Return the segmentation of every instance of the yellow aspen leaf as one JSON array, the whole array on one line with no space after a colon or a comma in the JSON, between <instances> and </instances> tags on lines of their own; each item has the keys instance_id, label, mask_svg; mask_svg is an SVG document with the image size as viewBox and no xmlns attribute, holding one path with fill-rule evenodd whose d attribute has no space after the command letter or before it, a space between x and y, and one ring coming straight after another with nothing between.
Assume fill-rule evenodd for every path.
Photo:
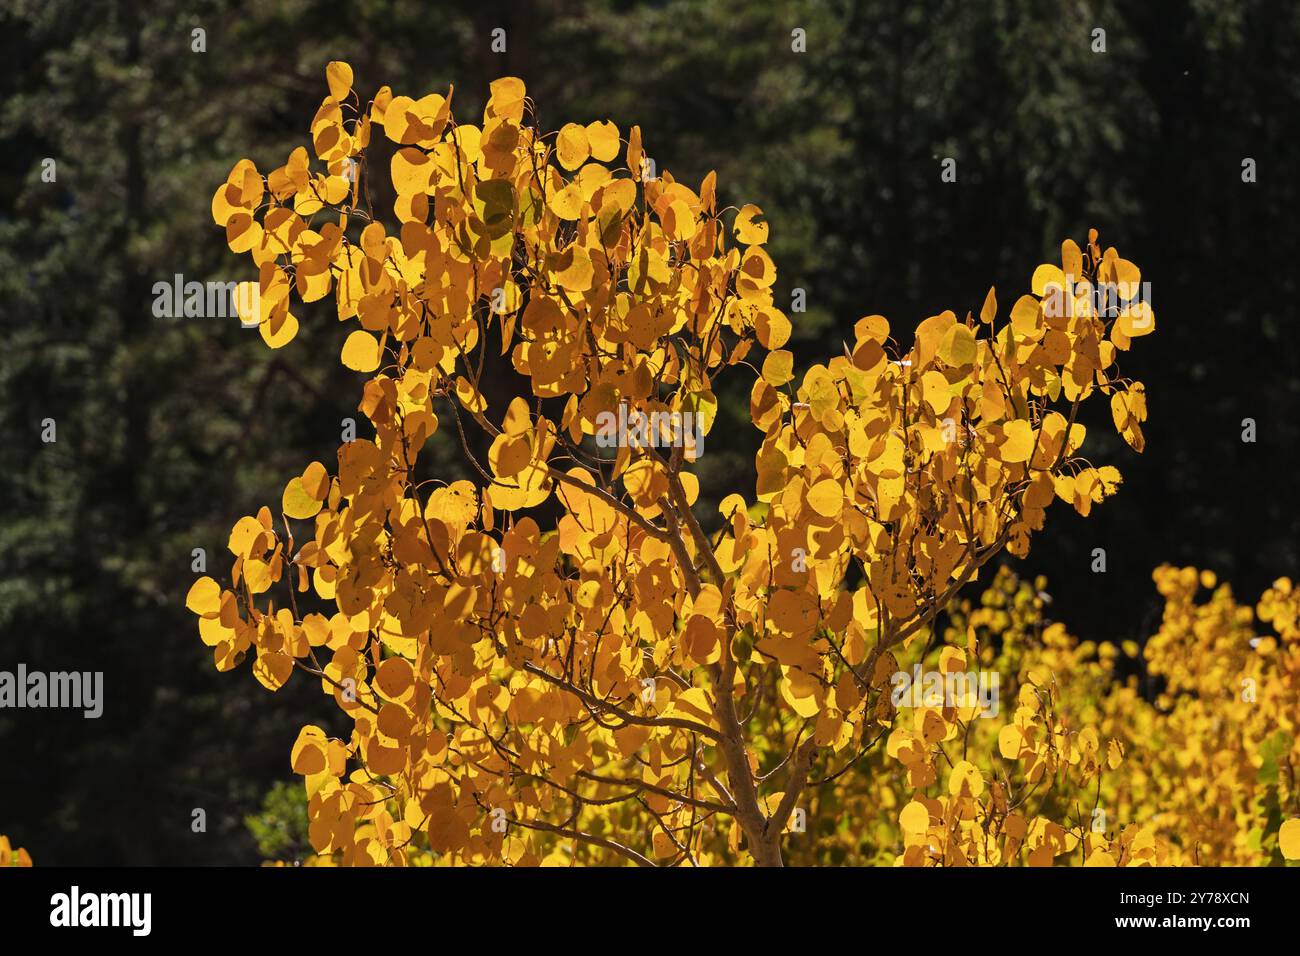
<instances>
[{"instance_id":1,"label":"yellow aspen leaf","mask_svg":"<svg viewBox=\"0 0 1300 956\"><path fill-rule=\"evenodd\" d=\"M644 155L640 127L634 125L629 132L626 149L626 165L635 181L642 181L642 162Z\"/></svg>"},{"instance_id":2,"label":"yellow aspen leaf","mask_svg":"<svg viewBox=\"0 0 1300 956\"><path fill-rule=\"evenodd\" d=\"M531 460L531 446L525 435L512 436L503 433L495 438L489 452L489 463L493 472L498 478L507 479L517 475Z\"/></svg>"},{"instance_id":3,"label":"yellow aspen leaf","mask_svg":"<svg viewBox=\"0 0 1300 956\"><path fill-rule=\"evenodd\" d=\"M899 815L899 823L905 833L916 835L923 834L929 829L930 815L925 805L913 799L902 810Z\"/></svg>"},{"instance_id":4,"label":"yellow aspen leaf","mask_svg":"<svg viewBox=\"0 0 1300 956\"><path fill-rule=\"evenodd\" d=\"M808 503L816 512L824 517L838 517L842 511L844 499L842 486L838 481L831 479L823 479L815 484L808 492Z\"/></svg>"},{"instance_id":5,"label":"yellow aspen leaf","mask_svg":"<svg viewBox=\"0 0 1300 956\"><path fill-rule=\"evenodd\" d=\"M1051 286L1062 290L1065 286L1065 275L1061 268L1050 264L1041 264L1035 269L1031 281L1031 290L1034 295L1040 297L1044 295Z\"/></svg>"},{"instance_id":6,"label":"yellow aspen leaf","mask_svg":"<svg viewBox=\"0 0 1300 956\"><path fill-rule=\"evenodd\" d=\"M1019 758L1021 751L1023 738L1020 729L1013 725L1005 725L998 732L998 749L1002 757L1008 760L1015 760Z\"/></svg>"},{"instance_id":7,"label":"yellow aspen leaf","mask_svg":"<svg viewBox=\"0 0 1300 956\"><path fill-rule=\"evenodd\" d=\"M212 577L204 576L197 579L191 586L186 598L186 607L194 613L203 617L214 617L220 610L221 587Z\"/></svg>"},{"instance_id":8,"label":"yellow aspen leaf","mask_svg":"<svg viewBox=\"0 0 1300 956\"><path fill-rule=\"evenodd\" d=\"M388 700L403 700L412 688L414 676L411 664L402 657L391 657L384 661L376 671L375 680L376 689Z\"/></svg>"},{"instance_id":9,"label":"yellow aspen leaf","mask_svg":"<svg viewBox=\"0 0 1300 956\"><path fill-rule=\"evenodd\" d=\"M874 471L884 477L900 476L904 470L906 446L897 434L891 434L887 437L881 456L872 463Z\"/></svg>"},{"instance_id":10,"label":"yellow aspen leaf","mask_svg":"<svg viewBox=\"0 0 1300 956\"><path fill-rule=\"evenodd\" d=\"M576 170L587 160L590 154L590 147L586 129L578 124L568 123L559 132L556 143L557 157L561 165L568 170Z\"/></svg>"},{"instance_id":11,"label":"yellow aspen leaf","mask_svg":"<svg viewBox=\"0 0 1300 956\"><path fill-rule=\"evenodd\" d=\"M998 450L1000 459L1008 463L1018 463L1027 461L1032 451L1034 442L1034 430L1028 421L1017 419L1008 422L1003 426L1004 438Z\"/></svg>"},{"instance_id":12,"label":"yellow aspen leaf","mask_svg":"<svg viewBox=\"0 0 1300 956\"><path fill-rule=\"evenodd\" d=\"M784 350L777 350L768 353L763 362L762 369L762 378L775 388L786 384L794 378L793 369L793 354Z\"/></svg>"},{"instance_id":13,"label":"yellow aspen leaf","mask_svg":"<svg viewBox=\"0 0 1300 956\"><path fill-rule=\"evenodd\" d=\"M234 526L228 538L228 550L237 557L249 556L254 545L264 532L264 528L256 518L247 516L240 519Z\"/></svg>"},{"instance_id":14,"label":"yellow aspen leaf","mask_svg":"<svg viewBox=\"0 0 1300 956\"><path fill-rule=\"evenodd\" d=\"M237 212L228 219L226 226L227 243L231 251L238 253L248 252L261 243L263 235L263 226L248 213L244 212Z\"/></svg>"},{"instance_id":15,"label":"yellow aspen leaf","mask_svg":"<svg viewBox=\"0 0 1300 956\"><path fill-rule=\"evenodd\" d=\"M665 213L663 224L666 232L672 241L688 241L695 235L697 227L696 219L689 206L683 200L677 200L670 204Z\"/></svg>"},{"instance_id":16,"label":"yellow aspen leaf","mask_svg":"<svg viewBox=\"0 0 1300 956\"><path fill-rule=\"evenodd\" d=\"M1030 853L1027 860L1027 865L1034 868L1048 867L1052 866L1054 854L1051 845L1046 843L1033 849Z\"/></svg>"},{"instance_id":17,"label":"yellow aspen leaf","mask_svg":"<svg viewBox=\"0 0 1300 956\"><path fill-rule=\"evenodd\" d=\"M455 382L455 389L458 401L470 412L481 412L487 409L486 400L473 384L463 376L458 376Z\"/></svg>"},{"instance_id":18,"label":"yellow aspen leaf","mask_svg":"<svg viewBox=\"0 0 1300 956\"><path fill-rule=\"evenodd\" d=\"M1113 739L1109 741L1107 749L1107 766L1113 770L1118 768L1122 763L1124 758L1123 747L1117 740Z\"/></svg>"},{"instance_id":19,"label":"yellow aspen leaf","mask_svg":"<svg viewBox=\"0 0 1300 956\"><path fill-rule=\"evenodd\" d=\"M936 415L944 413L949 407L953 398L947 378L942 372L932 369L924 374L921 379L922 393L925 401Z\"/></svg>"},{"instance_id":20,"label":"yellow aspen leaf","mask_svg":"<svg viewBox=\"0 0 1300 956\"><path fill-rule=\"evenodd\" d=\"M258 655L253 667L254 676L263 686L272 691L276 691L285 685L292 674L294 668L293 657L281 652L261 651Z\"/></svg>"},{"instance_id":21,"label":"yellow aspen leaf","mask_svg":"<svg viewBox=\"0 0 1300 956\"><path fill-rule=\"evenodd\" d=\"M384 123L386 135L395 142L402 145L420 144L427 147L433 145L441 134L447 122L448 106L446 98L439 94L430 94L416 101L406 96L394 96L384 111ZM471 148L477 154L477 138ZM466 128L458 126L458 131Z\"/></svg>"},{"instance_id":22,"label":"yellow aspen leaf","mask_svg":"<svg viewBox=\"0 0 1300 956\"><path fill-rule=\"evenodd\" d=\"M771 308L761 309L755 320L755 330L760 344L765 348L771 350L780 349L789 339L792 330L792 326L789 320L783 313Z\"/></svg>"},{"instance_id":23,"label":"yellow aspen leaf","mask_svg":"<svg viewBox=\"0 0 1300 956\"><path fill-rule=\"evenodd\" d=\"M224 227L234 215L242 210L240 202L232 202L230 194L233 188L229 183L222 183L217 189L213 196L211 207L212 216L216 225Z\"/></svg>"},{"instance_id":24,"label":"yellow aspen leaf","mask_svg":"<svg viewBox=\"0 0 1300 956\"><path fill-rule=\"evenodd\" d=\"M311 518L321 510L321 499L317 499L306 490L301 477L295 477L285 487L282 498L282 512L288 517L301 520Z\"/></svg>"},{"instance_id":25,"label":"yellow aspen leaf","mask_svg":"<svg viewBox=\"0 0 1300 956\"><path fill-rule=\"evenodd\" d=\"M941 652L939 670L943 673L957 673L965 670L967 666L967 659L966 652L959 647L947 646Z\"/></svg>"},{"instance_id":26,"label":"yellow aspen leaf","mask_svg":"<svg viewBox=\"0 0 1300 956\"><path fill-rule=\"evenodd\" d=\"M980 319L983 324L991 324L994 320L996 316L997 303L995 289L991 286L982 305L980 313Z\"/></svg>"},{"instance_id":27,"label":"yellow aspen leaf","mask_svg":"<svg viewBox=\"0 0 1300 956\"><path fill-rule=\"evenodd\" d=\"M708 696L704 689L696 687L684 690L675 697L666 713L708 722L712 722L712 706Z\"/></svg>"},{"instance_id":28,"label":"yellow aspen leaf","mask_svg":"<svg viewBox=\"0 0 1300 956\"><path fill-rule=\"evenodd\" d=\"M305 776L321 772L327 768L326 750L328 743L324 730L314 725L307 725L302 728L291 750L290 765L294 773Z\"/></svg>"},{"instance_id":29,"label":"yellow aspen leaf","mask_svg":"<svg viewBox=\"0 0 1300 956\"><path fill-rule=\"evenodd\" d=\"M276 349L283 347L295 338L299 330L299 323L296 317L291 313L286 313L280 317L278 324L275 320L269 319L259 324L259 332L264 342L269 348Z\"/></svg>"},{"instance_id":30,"label":"yellow aspen leaf","mask_svg":"<svg viewBox=\"0 0 1300 956\"><path fill-rule=\"evenodd\" d=\"M762 218L763 212L757 205L747 204L740 209L733 226L737 240L745 245L762 245L767 241L769 233L769 224Z\"/></svg>"},{"instance_id":31,"label":"yellow aspen leaf","mask_svg":"<svg viewBox=\"0 0 1300 956\"><path fill-rule=\"evenodd\" d=\"M596 121L587 125L586 134L592 158L602 162L610 162L617 158L620 147L620 140L618 128L615 124L609 121Z\"/></svg>"},{"instance_id":32,"label":"yellow aspen leaf","mask_svg":"<svg viewBox=\"0 0 1300 956\"><path fill-rule=\"evenodd\" d=\"M301 483L304 490L312 499L323 502L328 494L329 486L329 476L324 466L319 462L311 462L304 471L301 477Z\"/></svg>"},{"instance_id":33,"label":"yellow aspen leaf","mask_svg":"<svg viewBox=\"0 0 1300 956\"><path fill-rule=\"evenodd\" d=\"M362 330L354 330L345 341L341 354L342 365L359 372L366 373L375 371L380 363L381 353L378 339L372 334Z\"/></svg>"},{"instance_id":34,"label":"yellow aspen leaf","mask_svg":"<svg viewBox=\"0 0 1300 956\"><path fill-rule=\"evenodd\" d=\"M345 99L351 90L353 79L353 71L350 65L343 61L332 61L327 64L326 75L331 98L338 101Z\"/></svg>"},{"instance_id":35,"label":"yellow aspen leaf","mask_svg":"<svg viewBox=\"0 0 1300 956\"><path fill-rule=\"evenodd\" d=\"M503 420L502 429L505 434L511 436L519 436L532 429L532 421L527 401L521 396L511 400Z\"/></svg>"},{"instance_id":36,"label":"yellow aspen leaf","mask_svg":"<svg viewBox=\"0 0 1300 956\"><path fill-rule=\"evenodd\" d=\"M886 317L879 315L870 315L859 319L855 324L854 330L856 339L859 342L870 340L880 344L885 343L889 336L890 325Z\"/></svg>"},{"instance_id":37,"label":"yellow aspen leaf","mask_svg":"<svg viewBox=\"0 0 1300 956\"><path fill-rule=\"evenodd\" d=\"M756 296L770 287L775 279L775 265L767 252L760 247L756 246L746 250L741 262L741 277L738 281L738 288L743 295Z\"/></svg>"},{"instance_id":38,"label":"yellow aspen leaf","mask_svg":"<svg viewBox=\"0 0 1300 956\"><path fill-rule=\"evenodd\" d=\"M559 190L551 193L548 199L548 206L555 215L563 220L570 221L577 220L581 214L584 204L581 190L577 183L570 183Z\"/></svg>"},{"instance_id":39,"label":"yellow aspen leaf","mask_svg":"<svg viewBox=\"0 0 1300 956\"><path fill-rule=\"evenodd\" d=\"M590 256L585 249L577 246L570 246L562 256L564 263L555 273L556 283L569 291L582 292L590 289L594 275L594 268Z\"/></svg>"},{"instance_id":40,"label":"yellow aspen leaf","mask_svg":"<svg viewBox=\"0 0 1300 956\"><path fill-rule=\"evenodd\" d=\"M1032 337L1041 330L1041 319L1042 315L1039 302L1031 296L1026 295L1020 297L1012 308L1011 317L1011 325L1017 336L1022 337Z\"/></svg>"},{"instance_id":41,"label":"yellow aspen leaf","mask_svg":"<svg viewBox=\"0 0 1300 956\"><path fill-rule=\"evenodd\" d=\"M243 569L244 579L250 592L255 595L263 593L269 589L274 580L271 563L258 559L249 559L244 562Z\"/></svg>"},{"instance_id":42,"label":"yellow aspen leaf","mask_svg":"<svg viewBox=\"0 0 1300 956\"><path fill-rule=\"evenodd\" d=\"M699 480L697 476L690 472L682 471L678 476L681 483L684 496L687 503L693 505L698 498L699 490Z\"/></svg>"},{"instance_id":43,"label":"yellow aspen leaf","mask_svg":"<svg viewBox=\"0 0 1300 956\"><path fill-rule=\"evenodd\" d=\"M1149 303L1143 301L1125 305L1121 310L1116 320L1116 326L1122 334L1130 338L1135 338L1151 334L1155 331L1155 319L1154 314Z\"/></svg>"},{"instance_id":44,"label":"yellow aspen leaf","mask_svg":"<svg viewBox=\"0 0 1300 956\"><path fill-rule=\"evenodd\" d=\"M1082 254L1079 246L1074 240L1066 238L1061 245L1062 259L1062 269L1065 276L1070 277L1073 282L1078 282L1083 276Z\"/></svg>"},{"instance_id":45,"label":"yellow aspen leaf","mask_svg":"<svg viewBox=\"0 0 1300 956\"><path fill-rule=\"evenodd\" d=\"M1288 860L1300 860L1300 819L1292 818L1284 822L1279 829L1278 838L1278 846L1284 858Z\"/></svg>"},{"instance_id":46,"label":"yellow aspen leaf","mask_svg":"<svg viewBox=\"0 0 1300 956\"><path fill-rule=\"evenodd\" d=\"M504 77L491 81L490 86L490 96L487 110L493 117L505 117L517 123L522 117L526 92L526 87L522 79L515 77Z\"/></svg>"},{"instance_id":47,"label":"yellow aspen leaf","mask_svg":"<svg viewBox=\"0 0 1300 956\"><path fill-rule=\"evenodd\" d=\"M407 147L397 150L393 155L391 161L391 176L393 185L399 196L425 193L429 189L431 178L434 173L435 167L428 154L416 148Z\"/></svg>"},{"instance_id":48,"label":"yellow aspen leaf","mask_svg":"<svg viewBox=\"0 0 1300 956\"><path fill-rule=\"evenodd\" d=\"M1115 281L1120 286L1122 291L1135 291L1141 280L1141 272L1137 265L1129 260L1117 256L1111 261L1114 272Z\"/></svg>"},{"instance_id":49,"label":"yellow aspen leaf","mask_svg":"<svg viewBox=\"0 0 1300 956\"><path fill-rule=\"evenodd\" d=\"M946 364L951 367L961 367L973 363L976 353L976 343L973 331L965 325L958 324L953 326L944 334L938 349L938 356Z\"/></svg>"},{"instance_id":50,"label":"yellow aspen leaf","mask_svg":"<svg viewBox=\"0 0 1300 956\"><path fill-rule=\"evenodd\" d=\"M949 794L953 796L967 796L977 798L983 794L985 786L983 778L978 768L972 763L966 760L961 760L954 767L950 773L948 785Z\"/></svg>"},{"instance_id":51,"label":"yellow aspen leaf","mask_svg":"<svg viewBox=\"0 0 1300 956\"><path fill-rule=\"evenodd\" d=\"M799 694L790 677L781 678L779 685L782 697L786 701L797 716L806 719L814 717L821 710L821 702L811 687L807 688L808 693Z\"/></svg>"}]
</instances>

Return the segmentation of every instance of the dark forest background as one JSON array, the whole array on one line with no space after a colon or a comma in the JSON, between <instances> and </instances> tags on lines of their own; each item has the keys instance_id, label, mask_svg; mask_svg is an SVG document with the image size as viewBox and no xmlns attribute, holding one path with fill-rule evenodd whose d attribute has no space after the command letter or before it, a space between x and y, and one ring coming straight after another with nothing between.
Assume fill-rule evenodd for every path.
<instances>
[{"instance_id":1,"label":"dark forest background","mask_svg":"<svg viewBox=\"0 0 1300 956\"><path fill-rule=\"evenodd\" d=\"M1151 570L1164 561L1212 568L1248 601L1276 577L1300 572L1296 474L1300 391L1296 298L1300 259L1300 6L1292 1L837 0L824 2L448 2L3 0L0 4L0 386L0 669L104 670L106 705L99 721L60 711L0 711L0 827L44 864L250 863L286 847L288 752L299 726L333 709L303 680L271 696L246 671L219 676L184 604L194 547L205 547L218 577L230 524L270 502L308 460L334 461L340 418L354 414L360 381L335 360L344 332L322 302L293 345L274 353L232 320L154 318L152 283L174 276L225 281L254 278L247 257L230 254L208 211L213 191L241 156L273 169L306 135L332 58L352 63L363 99L383 84L416 96L454 84L457 117L478 123L490 79L523 76L546 128L603 118L642 127L649 155L691 185L716 168L723 203L758 202L770 219L781 294L807 290L792 346L802 364L839 352L860 315L885 313L899 335L942 309L977 310L993 284L1005 311L1040 261L1059 261L1059 242L1096 226L1150 281L1158 329L1125 359L1125 371L1148 385L1147 453L1132 455L1104 416L1087 420L1091 460L1120 466L1125 487L1086 521L1058 504L1022 570L1048 575L1053 614L1085 638L1142 641L1159 622ZM731 395L699 468L706 502L750 481L758 433L748 425L743 393ZM958 182L940 182L941 158L957 159ZM1090 572L1092 548L1107 549L1107 573ZM57 420L57 443L40 442L42 419ZM43 158L57 159L57 183L40 180ZM192 809L206 809L207 832L191 832ZM495 27L506 29L507 53L490 51ZM807 52L791 52L792 29L806 30ZM206 53L191 52L192 29L206 30ZM1242 442L1242 419L1256 420L1257 442ZM1256 160L1257 183L1242 182L1243 159ZM245 825L271 792L262 827ZM1106 30L1106 53L1094 52L1093 29Z\"/></svg>"}]
</instances>

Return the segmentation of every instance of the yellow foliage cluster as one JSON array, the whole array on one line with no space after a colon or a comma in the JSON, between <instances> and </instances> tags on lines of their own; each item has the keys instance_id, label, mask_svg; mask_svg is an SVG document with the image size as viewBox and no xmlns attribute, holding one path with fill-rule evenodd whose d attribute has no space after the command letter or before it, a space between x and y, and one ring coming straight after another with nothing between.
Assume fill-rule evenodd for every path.
<instances>
[{"instance_id":1,"label":"yellow foliage cluster","mask_svg":"<svg viewBox=\"0 0 1300 956\"><path fill-rule=\"evenodd\" d=\"M3 834L0 834L0 867L29 867L33 865L31 857L27 850L21 847L15 848L11 845L9 838Z\"/></svg>"},{"instance_id":2,"label":"yellow foliage cluster","mask_svg":"<svg viewBox=\"0 0 1300 956\"><path fill-rule=\"evenodd\" d=\"M1161 625L1140 653L1136 644L1080 641L1045 616L1044 581L1023 582L1003 566L977 602L962 600L952 606L944 642L914 658L920 665L942 669L942 657L963 644L974 667L998 675L1006 710L990 720L975 707L900 707L885 756L876 754L854 775L811 797L809 837L788 843L792 862L918 865L1267 865L1300 858L1300 793L1297 788L1300 657L1296 624L1300 594L1283 578L1261 597L1257 610L1239 605L1210 572L1162 567L1153 575L1166 603Z\"/></svg>"},{"instance_id":3,"label":"yellow foliage cluster","mask_svg":"<svg viewBox=\"0 0 1300 956\"><path fill-rule=\"evenodd\" d=\"M1288 578L1279 579L1261 597L1255 609L1237 604L1227 584L1218 584L1212 572L1164 567L1155 573L1156 583L1166 602L1161 628L1145 645L1146 670L1158 680L1160 693L1149 706L1133 692L1117 698L1103 714L1136 759L1133 769L1117 781L1116 801L1130 813L1149 815L1168 835L1180 863L1207 865L1256 865L1300 858L1300 792L1296 776L1300 756L1300 636L1300 596Z\"/></svg>"},{"instance_id":4,"label":"yellow foliage cluster","mask_svg":"<svg viewBox=\"0 0 1300 956\"><path fill-rule=\"evenodd\" d=\"M333 297L338 321L350 324L340 361L368 377L359 406L375 433L340 446L336 470L315 461L287 483L278 509L240 518L230 534L231 585L201 577L186 600L221 671L254 654L253 675L275 691L299 669L317 681L352 724L342 739L306 725L290 756L308 791L311 842L322 858L346 864L779 863L821 793L843 802L843 845L887 847L901 864L1048 862L1082 852L1092 862L1162 861L1174 853L1147 830L1081 835L1064 798L1031 815L1028 797L1101 786L1128 746L1121 727L1076 716L1052 660L1086 660L1060 633L1009 682L1007 720L989 740L993 722L958 706L898 711L888 690L895 673L946 635L938 667L956 675L993 650L968 633L936 634L936 618L996 553L1023 554L1057 498L1084 515L1119 487L1119 471L1084 459L1080 403L1107 395L1117 431L1140 452L1146 390L1120 372L1118 359L1155 324L1147 305L1099 313L1096 287L1136 285L1139 269L1090 233L1085 248L1066 240L1059 264L1042 264L1003 320L991 289L978 315L946 312L920 322L910 347L899 343L882 315L859 320L852 348L796 377L760 208L719 208L713 173L694 189L647 163L640 131L597 122L541 133L521 80L496 80L478 126L454 119L450 92L413 99L382 88L363 106L347 64L333 63L307 148L265 174L241 159L212 199L231 250L251 255L259 275L249 312L270 347L284 347L300 328L291 306ZM760 433L755 494L726 496L711 535L696 516L698 440L654 426L648 440L595 441L614 414L662 423L689 413L702 437L716 422L718 376L751 373L750 417ZM442 416L480 480L418 481L416 461ZM484 386L502 370L524 377L529 391L491 406ZM372 178L386 171L394 198L391 213L370 203ZM864 777L883 743L888 771ZM868 830L884 811L889 839Z\"/></svg>"}]
</instances>

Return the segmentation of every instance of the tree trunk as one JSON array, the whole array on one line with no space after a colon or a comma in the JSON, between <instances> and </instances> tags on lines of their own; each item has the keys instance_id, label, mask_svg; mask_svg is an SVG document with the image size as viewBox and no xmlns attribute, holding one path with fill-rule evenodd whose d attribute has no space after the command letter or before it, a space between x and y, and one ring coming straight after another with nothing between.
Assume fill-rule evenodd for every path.
<instances>
[{"instance_id":1,"label":"tree trunk","mask_svg":"<svg viewBox=\"0 0 1300 956\"><path fill-rule=\"evenodd\" d=\"M783 862L780 844L780 832L771 837L760 836L756 840L753 836L749 837L751 854L757 866L766 867L783 867Z\"/></svg>"}]
</instances>

